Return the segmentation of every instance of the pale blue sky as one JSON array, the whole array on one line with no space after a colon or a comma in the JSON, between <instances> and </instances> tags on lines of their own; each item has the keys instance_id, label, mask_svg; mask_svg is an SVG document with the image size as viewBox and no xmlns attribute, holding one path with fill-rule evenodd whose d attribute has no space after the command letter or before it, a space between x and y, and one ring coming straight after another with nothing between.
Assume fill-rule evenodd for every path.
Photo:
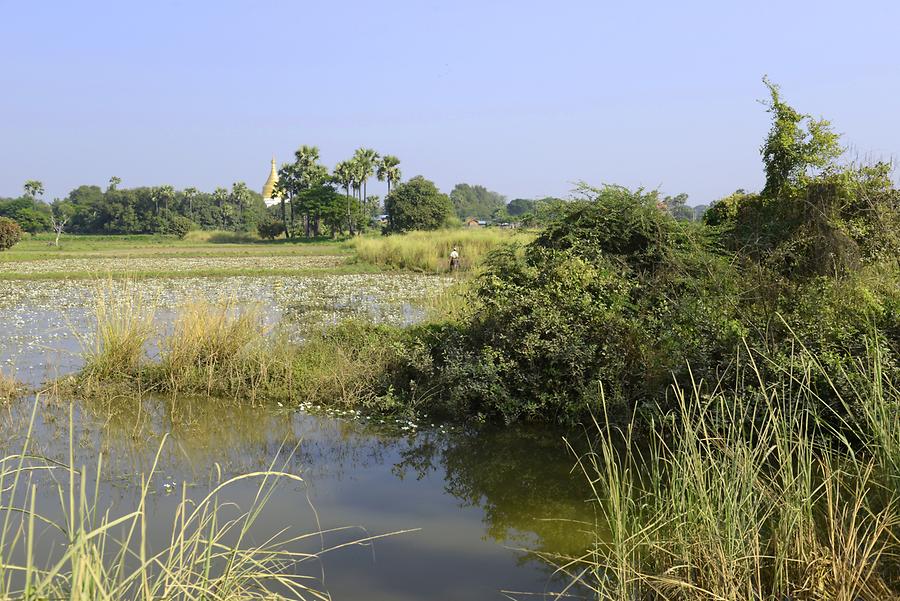
<instances>
[{"instance_id":1,"label":"pale blue sky","mask_svg":"<svg viewBox=\"0 0 900 601\"><path fill-rule=\"evenodd\" d=\"M241 180L260 189L273 151L281 163L301 144L318 144L329 167L363 145L401 157L404 178L422 173L448 192L458 181L484 185L512 198L567 194L576 180L658 188L667 193L688 192L693 204L707 202L739 188L757 189L762 180L758 150L768 127L761 76L768 74L797 108L830 118L848 145L867 157L892 158L900 154L900 3L861 1L652 2L410 1L406 2L200 1L119 2L0 0L0 196L17 196L25 179L43 180L49 200L84 182L104 185L111 174L121 177L125 186L169 184L207 189ZM383 193L382 185L372 184L369 193Z\"/></svg>"}]
</instances>

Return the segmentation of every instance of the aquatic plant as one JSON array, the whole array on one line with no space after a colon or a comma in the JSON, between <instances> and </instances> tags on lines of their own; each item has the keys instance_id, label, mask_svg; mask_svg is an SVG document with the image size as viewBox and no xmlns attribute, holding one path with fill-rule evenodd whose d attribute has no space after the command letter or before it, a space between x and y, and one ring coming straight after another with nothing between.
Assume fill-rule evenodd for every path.
<instances>
[{"instance_id":1,"label":"aquatic plant","mask_svg":"<svg viewBox=\"0 0 900 601\"><path fill-rule=\"evenodd\" d=\"M274 464L256 471L216 480L195 498L187 494L184 483L160 482L157 467L165 437L147 474L142 475L134 504L119 514L106 507L100 494L104 456L99 456L92 476L87 467L75 468L74 435L71 405L69 415L69 454L66 463L39 458L31 449L36 402L21 451L0 458L0 598L36 601L42 599L150 601L156 599L186 600L329 599L327 594L317 589L307 565L332 549L371 541L381 536L367 537L311 552L297 551L297 542L316 540L326 532L292 534L285 530L255 543L254 529L274 492L285 483L303 483L301 477ZM150 516L148 498L158 487L179 495L170 519L168 542L155 549L148 533ZM256 482L244 508L230 500L229 491Z\"/></svg>"},{"instance_id":2,"label":"aquatic plant","mask_svg":"<svg viewBox=\"0 0 900 601\"><path fill-rule=\"evenodd\" d=\"M172 331L160 339L160 361L147 372L147 379L163 391L172 393L185 392L213 395L244 396L255 399L262 389L268 397L291 398L293 377L289 357L283 352L284 344L272 337L258 305L240 306L230 303L215 305L199 300L183 306L175 319Z\"/></svg>"},{"instance_id":3,"label":"aquatic plant","mask_svg":"<svg viewBox=\"0 0 900 601\"><path fill-rule=\"evenodd\" d=\"M595 545L581 556L543 556L572 579L572 589L587 588L597 599L623 601L636 599L723 600L756 599L870 601L900 598L900 584L897 580L900 552L900 499L895 481L896 405L900 398L895 387L883 383L878 354L867 365L872 387L846 403L868 407L856 425L864 443L848 441L808 408L816 405L801 398L817 394L808 384L811 373L797 372L790 387L761 383L760 397L752 400L721 390L708 397L698 385L688 390L674 388L678 411L637 441L633 427L618 431L607 422L594 421L597 445L577 460L579 468L593 487L593 502L598 509L598 523L585 525L595 532ZM808 370L816 370L815 361L809 361ZM747 371L760 374L751 364Z\"/></svg>"},{"instance_id":4,"label":"aquatic plant","mask_svg":"<svg viewBox=\"0 0 900 601\"><path fill-rule=\"evenodd\" d=\"M82 336L81 340L85 361L83 375L87 380L100 381L114 376L118 378L130 378L138 375L145 350L153 332L153 320L154 310L141 295L131 292L135 282L124 282L125 294L121 293L111 280L94 288L94 310L95 330L90 337Z\"/></svg>"},{"instance_id":5,"label":"aquatic plant","mask_svg":"<svg viewBox=\"0 0 900 601\"><path fill-rule=\"evenodd\" d=\"M0 371L0 402L8 401L15 397L19 389L19 384L14 378L6 374L2 371Z\"/></svg>"}]
</instances>

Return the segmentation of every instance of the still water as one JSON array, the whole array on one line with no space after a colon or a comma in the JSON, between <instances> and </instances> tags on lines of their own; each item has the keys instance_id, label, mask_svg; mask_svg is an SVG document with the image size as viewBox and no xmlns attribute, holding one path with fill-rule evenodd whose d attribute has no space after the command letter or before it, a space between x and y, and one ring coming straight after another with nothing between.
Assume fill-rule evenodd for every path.
<instances>
[{"instance_id":1,"label":"still water","mask_svg":"<svg viewBox=\"0 0 900 601\"><path fill-rule=\"evenodd\" d=\"M573 461L558 432L526 427L495 429L383 423L358 417L275 410L200 399L119 400L116 407L90 407L85 402L38 401L31 452L64 464L68 462L70 410L72 417L75 466L83 467L92 483L99 454L103 454L100 505L115 517L137 507L142 475L148 475L164 435L168 435L149 489L150 543L163 549L171 532L171 520L182 493L195 500L207 493L212 483L235 475L274 466L303 477L303 483L290 482L278 487L252 531L258 541L285 529L292 535L347 526L352 529L314 539L297 549L311 552L370 536L415 529L364 545L355 545L325 554L320 562L300 566L336 599L503 599L502 590L543 593L561 590L563 579L553 577L547 564L528 551L578 553L591 542L571 520L592 522L594 518L577 474L569 474ZM22 400L3 408L0 430L6 453L21 450L34 401ZM223 498L248 506L259 483L247 482L228 488ZM59 542L49 528L38 545L48 556ZM50 495L37 508L50 518L59 505Z\"/></svg>"},{"instance_id":2,"label":"still water","mask_svg":"<svg viewBox=\"0 0 900 601\"><path fill-rule=\"evenodd\" d=\"M432 424L426 415L414 423L306 407L296 409L187 398L120 398L102 404L59 398L49 393L0 406L0 456L21 451L33 411L32 453L67 464L71 445L76 462L93 482L99 457L103 456L98 505L115 517L136 508L141 484L159 453L148 502L150 547L163 548L169 543L173 515L182 495L201 499L212 486L230 476L273 467L301 476L304 482L285 482L277 486L250 535L258 543L279 532L289 536L338 528L347 528L291 545L298 551L314 552L372 536L401 532L368 543L345 546L295 567L334 599L369 600L542 598L563 588L567 582L533 552L578 554L591 545L582 525L596 519L582 477L571 469L576 461L559 432L545 427L496 428ZM76 286L63 297L52 290L38 291L51 300L43 305L30 297L0 305L0 353L21 379L35 385L79 367L79 336L89 335L90 314ZM280 318L338 314L355 305L375 307L383 320L414 320L417 309L389 286L378 281L365 291L365 302L347 301L331 282L331 296L283 294L284 284L256 279L243 282L243 288L263 286ZM259 482L244 481L228 488L221 498L245 508L251 504ZM51 527L43 528L36 548L39 562L59 551L61 542ZM48 495L39 497L38 511L61 521L58 498ZM36 484L53 488L59 476L34 475ZM201 285L182 281L189 295Z\"/></svg>"}]
</instances>

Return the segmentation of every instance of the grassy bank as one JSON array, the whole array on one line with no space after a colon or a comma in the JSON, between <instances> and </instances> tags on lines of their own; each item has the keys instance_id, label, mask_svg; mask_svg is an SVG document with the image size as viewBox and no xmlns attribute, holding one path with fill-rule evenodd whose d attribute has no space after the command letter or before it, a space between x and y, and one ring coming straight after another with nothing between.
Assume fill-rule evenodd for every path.
<instances>
[{"instance_id":1,"label":"grassy bank","mask_svg":"<svg viewBox=\"0 0 900 601\"><path fill-rule=\"evenodd\" d=\"M862 369L870 386L840 401L860 409L856 423L850 424L860 440L852 442L823 426L831 416L807 412L799 407L815 406L806 397L817 395L807 384L812 373L798 373L793 387L768 386L752 403L741 397L723 393L708 398L696 390L676 391L679 408L668 425L653 428L648 436L636 437L634 428L619 431L600 421L594 423L598 444L578 460L581 470L593 487L598 523L586 526L595 532L595 546L581 556L563 557L545 555L545 559L572 577L575 588L588 588L600 600L790 600L881 601L900 598L900 437L897 423L900 395L895 383L885 380L877 355ZM813 358L805 358L810 372L819 369Z\"/></svg>"},{"instance_id":2,"label":"grassy bank","mask_svg":"<svg viewBox=\"0 0 900 601\"><path fill-rule=\"evenodd\" d=\"M487 253L501 245L512 241L527 242L533 236L527 232L494 228L464 228L440 230L431 232L413 232L388 236L370 237L360 237L349 242L358 260L384 268L436 273L449 272L449 256L452 249L457 246L460 256L460 270L469 270L481 264Z\"/></svg>"}]
</instances>

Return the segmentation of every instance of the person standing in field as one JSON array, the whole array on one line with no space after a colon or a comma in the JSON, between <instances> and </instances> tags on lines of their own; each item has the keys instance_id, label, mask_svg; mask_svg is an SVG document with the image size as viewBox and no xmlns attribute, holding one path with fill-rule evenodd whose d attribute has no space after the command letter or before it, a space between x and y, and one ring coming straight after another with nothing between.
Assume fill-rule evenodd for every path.
<instances>
[{"instance_id":1,"label":"person standing in field","mask_svg":"<svg viewBox=\"0 0 900 601\"><path fill-rule=\"evenodd\" d=\"M459 267L459 253L457 247L453 247L453 248L450 254L450 271L458 271Z\"/></svg>"}]
</instances>

